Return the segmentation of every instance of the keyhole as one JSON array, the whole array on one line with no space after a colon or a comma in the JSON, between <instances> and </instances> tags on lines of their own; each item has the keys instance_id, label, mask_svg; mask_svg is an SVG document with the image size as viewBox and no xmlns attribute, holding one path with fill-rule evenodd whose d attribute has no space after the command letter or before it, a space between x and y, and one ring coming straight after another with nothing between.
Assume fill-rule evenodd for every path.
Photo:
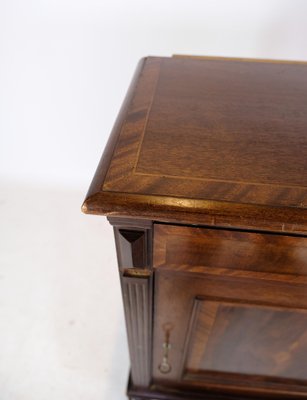
<instances>
[{"instance_id":1,"label":"keyhole","mask_svg":"<svg viewBox=\"0 0 307 400\"><path fill-rule=\"evenodd\" d=\"M171 370L171 366L168 359L169 353L170 348L171 350L170 337L170 331L172 330L173 326L172 324L168 323L167 323L163 325L163 329L165 333L165 339L163 345L163 356L162 361L158 368L161 373L166 374L170 372Z\"/></svg>"}]
</instances>

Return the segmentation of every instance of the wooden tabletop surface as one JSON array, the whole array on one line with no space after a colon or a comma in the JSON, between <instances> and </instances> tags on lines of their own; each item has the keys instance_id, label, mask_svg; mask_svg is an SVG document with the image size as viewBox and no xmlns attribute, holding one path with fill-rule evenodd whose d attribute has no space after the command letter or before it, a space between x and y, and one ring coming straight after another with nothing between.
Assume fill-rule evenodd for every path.
<instances>
[{"instance_id":1,"label":"wooden tabletop surface","mask_svg":"<svg viewBox=\"0 0 307 400\"><path fill-rule=\"evenodd\" d=\"M264 229L302 233L307 232L307 64L299 62L281 62L260 60L184 57L150 57L141 59L84 204L83 211L98 214L140 217L160 220L237 227Z\"/></svg>"}]
</instances>

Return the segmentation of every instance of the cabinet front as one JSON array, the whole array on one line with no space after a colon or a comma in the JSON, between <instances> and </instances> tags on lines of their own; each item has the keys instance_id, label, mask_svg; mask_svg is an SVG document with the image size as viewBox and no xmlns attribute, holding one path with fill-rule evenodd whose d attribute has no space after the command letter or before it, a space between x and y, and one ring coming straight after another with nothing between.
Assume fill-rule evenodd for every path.
<instances>
[{"instance_id":1,"label":"cabinet front","mask_svg":"<svg viewBox=\"0 0 307 400\"><path fill-rule=\"evenodd\" d=\"M153 378L156 383L180 386L215 388L231 391L269 393L287 397L294 395L307 397L307 238L292 236L156 224L154 228L154 260L155 282L153 354Z\"/></svg>"}]
</instances>

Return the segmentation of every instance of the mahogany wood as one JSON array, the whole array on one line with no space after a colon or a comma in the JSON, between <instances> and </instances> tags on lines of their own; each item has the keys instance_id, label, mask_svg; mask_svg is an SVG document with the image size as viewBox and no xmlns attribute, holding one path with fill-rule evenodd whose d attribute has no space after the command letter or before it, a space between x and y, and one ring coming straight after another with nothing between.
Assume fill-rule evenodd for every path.
<instances>
[{"instance_id":1,"label":"mahogany wood","mask_svg":"<svg viewBox=\"0 0 307 400\"><path fill-rule=\"evenodd\" d=\"M307 135L307 115L305 111L307 99L307 63L255 62L244 60L226 59L168 58L150 57L141 61L124 105L103 158L83 207L84 212L142 217L163 221L176 220L192 223L246 228L250 227L292 232L307 232Z\"/></svg>"},{"instance_id":2,"label":"mahogany wood","mask_svg":"<svg viewBox=\"0 0 307 400\"><path fill-rule=\"evenodd\" d=\"M307 398L307 373L305 358L307 351L307 281L304 276L307 266L307 237L201 228L196 227L155 224L154 233L155 303L153 377L155 382L181 382L187 386L222 388L240 392L284 396L295 395ZM165 337L164 324L171 326L169 362L173 368L165 375L158 370L162 355L161 346Z\"/></svg>"},{"instance_id":3,"label":"mahogany wood","mask_svg":"<svg viewBox=\"0 0 307 400\"><path fill-rule=\"evenodd\" d=\"M266 279L281 280L287 282L302 282L307 283L307 238L302 236L273 234L267 233L239 231L235 230L208 229L198 227L155 224L155 242L154 261L155 267L174 270L216 274L227 276L256 277L260 279Z\"/></svg>"},{"instance_id":4,"label":"mahogany wood","mask_svg":"<svg viewBox=\"0 0 307 400\"><path fill-rule=\"evenodd\" d=\"M113 225L117 251L118 262L122 291L127 330L130 357L131 361L131 374L134 384L140 387L144 387L148 386L151 380L152 356L152 301L153 297L152 288L153 283L152 264L152 222L144 220L136 220L132 221L128 219L109 218L109 222Z\"/></svg>"},{"instance_id":5,"label":"mahogany wood","mask_svg":"<svg viewBox=\"0 0 307 400\"><path fill-rule=\"evenodd\" d=\"M176 56L172 58L148 57L140 61L106 148L82 208L84 212L108 216L114 230L126 321L131 364L131 376L128 388L129 399L192 400L307 399L307 112L307 64L302 62Z\"/></svg>"}]
</instances>

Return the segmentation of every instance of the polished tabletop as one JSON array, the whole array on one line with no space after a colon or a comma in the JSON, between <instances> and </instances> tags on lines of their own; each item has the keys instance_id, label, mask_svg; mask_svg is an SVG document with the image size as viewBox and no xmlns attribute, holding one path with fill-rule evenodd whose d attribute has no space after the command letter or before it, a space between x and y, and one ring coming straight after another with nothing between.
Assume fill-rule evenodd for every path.
<instances>
[{"instance_id":1,"label":"polished tabletop","mask_svg":"<svg viewBox=\"0 0 307 400\"><path fill-rule=\"evenodd\" d=\"M204 223L251 227L272 221L272 229L305 232L307 221L307 64L302 62L190 57L148 57L141 60L97 171L83 208L87 212L110 215L126 215L156 218L160 220L177 218L192 223L199 214Z\"/></svg>"}]
</instances>

